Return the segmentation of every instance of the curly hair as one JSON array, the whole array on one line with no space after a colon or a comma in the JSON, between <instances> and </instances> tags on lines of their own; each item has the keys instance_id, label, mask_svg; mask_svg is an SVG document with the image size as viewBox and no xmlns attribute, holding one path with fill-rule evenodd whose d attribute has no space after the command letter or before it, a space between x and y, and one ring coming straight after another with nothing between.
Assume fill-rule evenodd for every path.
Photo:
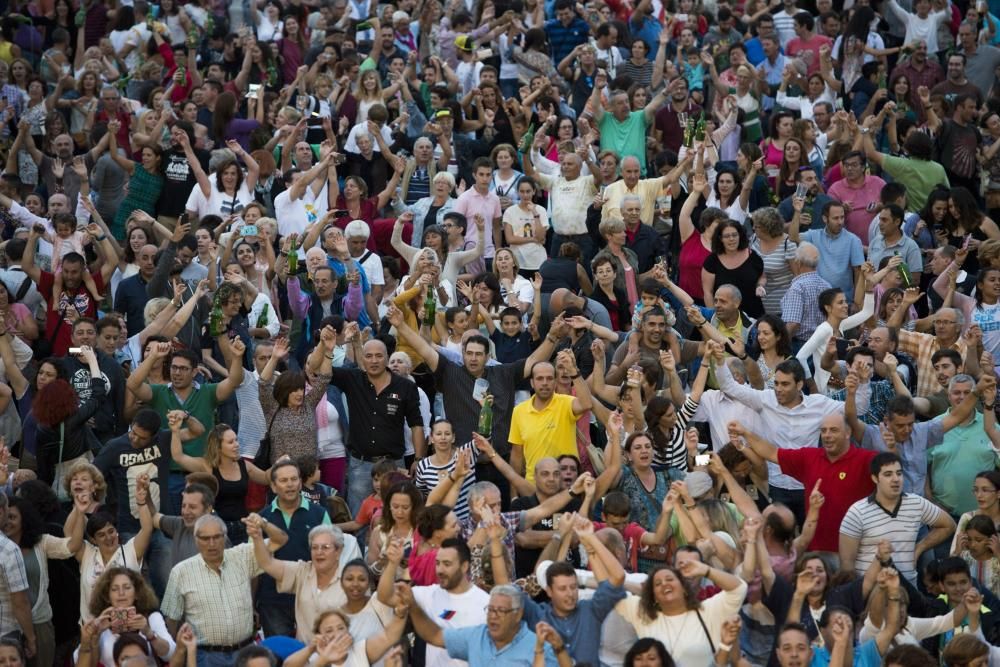
<instances>
[{"instance_id":1,"label":"curly hair","mask_svg":"<svg viewBox=\"0 0 1000 667\"><path fill-rule=\"evenodd\" d=\"M94 495L94 501L103 502L107 491L107 483L105 478L99 469L92 464L86 461L77 461L66 471L63 483L63 487L68 497L72 497L71 484L72 479L79 474L88 472L95 486Z\"/></svg>"},{"instance_id":2,"label":"curly hair","mask_svg":"<svg viewBox=\"0 0 1000 667\"><path fill-rule=\"evenodd\" d=\"M215 468L220 465L222 456L221 451L221 445L222 439L226 432L234 430L232 427L224 423L220 423L215 425L209 433L206 439L206 444L204 452L204 460L210 467Z\"/></svg>"},{"instance_id":3,"label":"curly hair","mask_svg":"<svg viewBox=\"0 0 1000 667\"><path fill-rule=\"evenodd\" d=\"M649 574L648 578L643 584L640 596L640 613L651 621L655 621L660 612L659 606L655 598L654 589L654 581L657 574L661 571L666 570L672 573L678 580L682 588L687 609L692 610L699 609L701 605L697 592L693 584L687 582L678 569L670 565L661 565L655 567Z\"/></svg>"},{"instance_id":4,"label":"curly hair","mask_svg":"<svg viewBox=\"0 0 1000 667\"><path fill-rule=\"evenodd\" d=\"M32 404L32 413L38 423L44 427L54 428L71 416L77 411L79 403L79 397L71 385L65 380L60 378L53 381L41 388Z\"/></svg>"},{"instance_id":5,"label":"curly hair","mask_svg":"<svg viewBox=\"0 0 1000 667\"><path fill-rule=\"evenodd\" d=\"M130 580L135 592L135 596L133 605L138 613L147 617L159 609L159 601L152 588L141 575L125 567L115 566L107 569L99 578L94 586L89 603L89 611L94 617L98 617L106 609L111 606L110 595L110 590L113 580L120 575L125 576Z\"/></svg>"}]
</instances>

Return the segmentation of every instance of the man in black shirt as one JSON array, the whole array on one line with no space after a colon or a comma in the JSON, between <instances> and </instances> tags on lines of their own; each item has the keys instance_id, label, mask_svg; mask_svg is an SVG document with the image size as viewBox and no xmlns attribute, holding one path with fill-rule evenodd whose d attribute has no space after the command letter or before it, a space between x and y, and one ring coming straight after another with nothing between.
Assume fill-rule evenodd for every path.
<instances>
[{"instance_id":1,"label":"man in black shirt","mask_svg":"<svg viewBox=\"0 0 1000 667\"><path fill-rule=\"evenodd\" d=\"M125 428L124 414L125 380L123 370L113 357L96 350L97 336L96 324L93 319L84 317L74 321L71 333L71 343L73 347L90 347L94 349L105 385L105 400L101 401L92 420L91 428L98 442L103 443L121 434ZM76 356L67 356L62 359L62 365L66 372L70 383L80 399L81 403L88 398L91 390L91 377L89 366ZM139 530L137 521L135 531Z\"/></svg>"},{"instance_id":2,"label":"man in black shirt","mask_svg":"<svg viewBox=\"0 0 1000 667\"><path fill-rule=\"evenodd\" d=\"M209 153L205 150L194 148L195 138L193 126L187 121L181 120L176 122L171 130L171 148L164 155L165 164L163 185L157 206L158 220L172 231L180 214L184 213L186 202L193 188L198 184L190 164L197 159L206 175L209 171Z\"/></svg>"},{"instance_id":3,"label":"man in black shirt","mask_svg":"<svg viewBox=\"0 0 1000 667\"><path fill-rule=\"evenodd\" d=\"M343 367L332 368L331 384L342 390L347 401L350 417L349 427L348 500L352 515L357 514L363 500L372 493L371 470L376 461L386 459L395 460L400 468L404 466L404 422L409 427L417 460L425 455L425 443L418 391L414 382L390 372L387 365L388 355L385 344L379 340L370 340L362 346L355 325L345 329L345 339L353 346L355 358L361 366L349 368ZM332 348L336 343L336 332L328 325L321 332L321 345L326 346L326 358L332 359Z\"/></svg>"},{"instance_id":4,"label":"man in black shirt","mask_svg":"<svg viewBox=\"0 0 1000 667\"><path fill-rule=\"evenodd\" d=\"M543 549L552 539L555 526L553 516L549 515L527 530L519 532L515 535L515 562L516 578L524 577L533 573L539 557ZM563 491L559 461L553 458L543 458L536 463L534 471L535 494L528 496L521 496L511 501L511 511L527 510L538 506L545 501ZM572 499L563 511L572 512L578 511L582 503L581 497L575 495L570 491Z\"/></svg>"}]
</instances>

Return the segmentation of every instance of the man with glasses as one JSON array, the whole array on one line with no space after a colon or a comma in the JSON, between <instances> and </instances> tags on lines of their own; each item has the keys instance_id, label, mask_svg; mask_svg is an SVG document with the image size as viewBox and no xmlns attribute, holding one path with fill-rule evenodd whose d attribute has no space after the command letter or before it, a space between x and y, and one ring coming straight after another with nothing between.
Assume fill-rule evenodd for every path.
<instances>
[{"instance_id":1,"label":"man with glasses","mask_svg":"<svg viewBox=\"0 0 1000 667\"><path fill-rule=\"evenodd\" d=\"M418 635L428 643L428 651L432 645L445 649L449 657L467 661L471 665L508 664L535 664L536 654L543 654L545 667L568 667L574 663L564 641L552 627L542 621L532 629L524 622L524 593L513 584L495 585L489 595L485 623L468 627L443 629L428 618L421 605L410 605L410 616ZM399 596L406 602L409 596L405 586ZM540 647L535 631L541 631L544 642Z\"/></svg>"},{"instance_id":2,"label":"man with glasses","mask_svg":"<svg viewBox=\"0 0 1000 667\"><path fill-rule=\"evenodd\" d=\"M324 507L307 499L302 493L302 481L299 468L293 461L285 459L274 463L269 472L274 499L260 511L261 518L282 528L288 535L288 542L275 552L275 557L284 561L295 562L310 561L312 556L309 535L316 526L331 525L330 518ZM296 597L288 593L279 593L277 589L279 584L271 575L261 576L257 592L258 612L265 635L296 636ZM299 627L299 633L312 629Z\"/></svg>"},{"instance_id":3,"label":"man with glasses","mask_svg":"<svg viewBox=\"0 0 1000 667\"><path fill-rule=\"evenodd\" d=\"M454 664L444 646L431 641L419 629L423 624L428 634L438 634L455 629L479 626L488 621L485 609L491 600L489 594L471 583L469 576L471 561L471 551L466 542L456 537L442 541L435 558L435 573L438 583L428 586L418 586L403 594L410 595L415 603L409 606L420 636L428 640L426 647L426 667L446 667ZM387 564L379 582L377 594L380 602L387 605L392 603L396 574L404 557L403 545L395 538L386 548Z\"/></svg>"},{"instance_id":4,"label":"man with glasses","mask_svg":"<svg viewBox=\"0 0 1000 667\"><path fill-rule=\"evenodd\" d=\"M215 410L218 405L233 395L242 382L244 373L242 362L245 350L243 342L237 338L230 342L226 336L220 336L218 340L229 357L229 375L219 383L199 383L195 379L201 359L200 355L189 349L183 349L173 353L171 343L158 343L128 379L127 386L137 399L156 411L163 420L171 410L181 410L194 417L209 432L215 425ZM161 364L170 356L170 383L152 385L146 381L154 364ZM169 491L174 507L186 483L185 477L180 467L174 466L170 476ZM204 432L184 443L184 452L191 456L203 456L206 442Z\"/></svg>"},{"instance_id":5,"label":"man with glasses","mask_svg":"<svg viewBox=\"0 0 1000 667\"><path fill-rule=\"evenodd\" d=\"M880 195L885 183L880 177L865 174L866 159L864 154L859 151L852 151L845 156L841 163L845 177L831 186L828 192L830 197L843 203L846 214L846 230L860 238L862 245L868 247L868 229L872 219L880 205Z\"/></svg>"},{"instance_id":6,"label":"man with glasses","mask_svg":"<svg viewBox=\"0 0 1000 667\"><path fill-rule=\"evenodd\" d=\"M964 316L961 310L952 308L942 308L933 314L933 334L910 331L902 328L902 320L904 315L921 296L918 286L904 291L903 301L886 323L888 327L898 328L899 349L915 359L917 374L917 396L926 397L939 391L932 359L938 350L951 349L958 351L962 358L966 358L968 349L967 340L961 336L964 323ZM979 360L972 358L975 363Z\"/></svg>"},{"instance_id":7,"label":"man with glasses","mask_svg":"<svg viewBox=\"0 0 1000 667\"><path fill-rule=\"evenodd\" d=\"M225 549L227 532L225 521L210 513L195 522L195 537L199 553L177 565L171 572L161 606L161 610L172 635L176 636L182 621L197 629L197 663L199 667L226 667L232 665L235 653L254 642L254 630L252 580L263 572L254 556L254 544L248 543ZM267 525L259 515L251 514L242 521L257 531Z\"/></svg>"}]
</instances>

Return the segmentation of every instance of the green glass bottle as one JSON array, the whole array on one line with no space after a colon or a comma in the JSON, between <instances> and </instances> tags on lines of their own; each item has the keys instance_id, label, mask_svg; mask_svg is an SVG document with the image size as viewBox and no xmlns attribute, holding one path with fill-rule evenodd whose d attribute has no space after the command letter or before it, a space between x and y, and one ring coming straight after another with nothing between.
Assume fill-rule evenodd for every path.
<instances>
[{"instance_id":1,"label":"green glass bottle","mask_svg":"<svg viewBox=\"0 0 1000 667\"><path fill-rule=\"evenodd\" d=\"M216 291L213 301L213 305L210 316L209 327L210 336L214 338L223 335L223 320L224 318L219 297L219 292Z\"/></svg>"},{"instance_id":2,"label":"green glass bottle","mask_svg":"<svg viewBox=\"0 0 1000 667\"><path fill-rule=\"evenodd\" d=\"M535 134L535 126L532 122L523 137L518 150L523 154L528 152L532 146Z\"/></svg>"},{"instance_id":3,"label":"green glass bottle","mask_svg":"<svg viewBox=\"0 0 1000 667\"><path fill-rule=\"evenodd\" d=\"M265 303L262 309L260 314L257 319L256 328L266 328L268 321L269 304Z\"/></svg>"},{"instance_id":4,"label":"green glass bottle","mask_svg":"<svg viewBox=\"0 0 1000 667\"><path fill-rule=\"evenodd\" d=\"M480 411L477 428L477 433L487 438L491 438L493 427L493 418L492 397L487 397L484 401Z\"/></svg>"},{"instance_id":5,"label":"green glass bottle","mask_svg":"<svg viewBox=\"0 0 1000 667\"><path fill-rule=\"evenodd\" d=\"M288 270L289 276L293 276L297 273L298 267L297 239L292 238L287 256Z\"/></svg>"},{"instance_id":6,"label":"green glass bottle","mask_svg":"<svg viewBox=\"0 0 1000 667\"><path fill-rule=\"evenodd\" d=\"M694 140L697 142L703 142L706 137L706 123L704 111L702 111L698 120L695 126L694 135Z\"/></svg>"},{"instance_id":7,"label":"green glass bottle","mask_svg":"<svg viewBox=\"0 0 1000 667\"><path fill-rule=\"evenodd\" d=\"M433 327L435 323L436 311L436 300L433 286L429 285L428 284L426 297L424 303L424 315L423 324L430 327Z\"/></svg>"},{"instance_id":8,"label":"green glass bottle","mask_svg":"<svg viewBox=\"0 0 1000 667\"><path fill-rule=\"evenodd\" d=\"M912 275L907 264L904 260L896 268L903 282L904 289L912 287L913 285ZM899 252L895 250L894 255L899 257Z\"/></svg>"}]
</instances>

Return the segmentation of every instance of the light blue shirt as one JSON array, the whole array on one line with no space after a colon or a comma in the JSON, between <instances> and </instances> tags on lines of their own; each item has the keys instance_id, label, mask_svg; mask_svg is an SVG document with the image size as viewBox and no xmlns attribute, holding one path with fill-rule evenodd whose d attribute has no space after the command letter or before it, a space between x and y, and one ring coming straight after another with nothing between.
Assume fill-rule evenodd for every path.
<instances>
[{"instance_id":1,"label":"light blue shirt","mask_svg":"<svg viewBox=\"0 0 1000 667\"><path fill-rule=\"evenodd\" d=\"M513 667L520 666L528 667L533 664L536 639L535 634L522 622L519 630L512 642L498 650L488 632L487 625L481 625L443 630L445 647L450 657L466 661L471 665L500 665ZM558 667L558 662L551 646L546 643L544 649L546 667Z\"/></svg>"},{"instance_id":2,"label":"light blue shirt","mask_svg":"<svg viewBox=\"0 0 1000 667\"><path fill-rule=\"evenodd\" d=\"M882 663L882 658L878 650L875 640L873 639L855 646L853 663L854 667L881 667ZM830 664L830 655L829 650L825 647L820 647L814 649L810 667L828 667Z\"/></svg>"},{"instance_id":3,"label":"light blue shirt","mask_svg":"<svg viewBox=\"0 0 1000 667\"><path fill-rule=\"evenodd\" d=\"M927 450L941 444L945 438L941 420L936 420L914 423L910 438L898 445L903 464L904 484L904 492L923 496L927 471ZM862 448L883 452L889 451L883 439L878 426L868 424L865 428L861 443Z\"/></svg>"},{"instance_id":4,"label":"light blue shirt","mask_svg":"<svg viewBox=\"0 0 1000 667\"><path fill-rule=\"evenodd\" d=\"M825 227L821 229L811 229L801 233L801 239L809 242L816 246L819 252L819 263L817 267L817 273L834 287L842 289L849 299L854 293L853 268L862 266L866 258L860 238L845 228L837 236L830 236Z\"/></svg>"},{"instance_id":5,"label":"light blue shirt","mask_svg":"<svg viewBox=\"0 0 1000 667\"><path fill-rule=\"evenodd\" d=\"M883 257L892 255L897 252L901 256L911 272L922 272L923 268L922 254L918 245L911 237L903 235L895 243L887 244L883 235L879 234L870 239L869 252L869 260L877 269Z\"/></svg>"}]
</instances>

